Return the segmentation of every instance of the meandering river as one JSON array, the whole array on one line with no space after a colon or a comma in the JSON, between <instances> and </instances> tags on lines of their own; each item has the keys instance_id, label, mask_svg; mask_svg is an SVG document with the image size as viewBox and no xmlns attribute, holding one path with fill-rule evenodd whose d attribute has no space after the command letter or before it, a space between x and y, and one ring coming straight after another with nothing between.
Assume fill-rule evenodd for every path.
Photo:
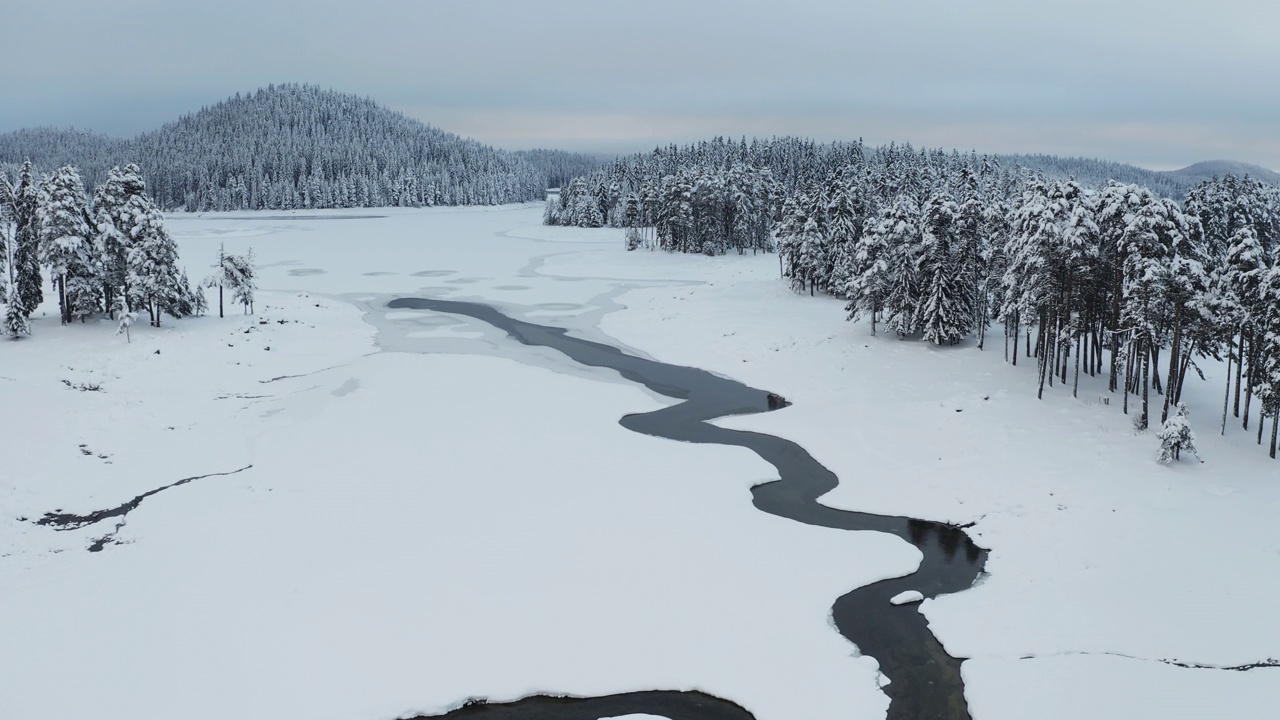
<instances>
[{"instance_id":1,"label":"meandering river","mask_svg":"<svg viewBox=\"0 0 1280 720\"><path fill-rule=\"evenodd\" d=\"M864 654L876 658L884 675L892 681L884 688L891 700L889 720L968 719L959 660L947 655L914 604L894 606L889 600L903 591L916 590L928 598L969 589L982 571L987 554L960 527L926 520L840 510L821 505L817 499L838 485L839 479L795 442L766 434L721 428L708 422L717 418L768 412L787 404L775 395L700 369L667 364L630 355L609 345L569 336L564 329L515 320L486 304L423 298L399 298L387 304L391 309L414 309L468 316L503 330L520 343L550 348L585 366L608 368L656 393L684 401L656 411L624 416L619 423L635 432L685 442L737 446L750 449L776 469L780 479L752 488L755 506L762 511L802 523L852 531L876 531L896 535L920 549L924 558L916 573L858 588L834 601L833 615L838 631ZM503 705L472 704L439 717L464 717L584 720L642 712L678 720L742 720L752 715L731 702L699 693L654 690L595 698L562 698L539 695Z\"/></svg>"}]
</instances>

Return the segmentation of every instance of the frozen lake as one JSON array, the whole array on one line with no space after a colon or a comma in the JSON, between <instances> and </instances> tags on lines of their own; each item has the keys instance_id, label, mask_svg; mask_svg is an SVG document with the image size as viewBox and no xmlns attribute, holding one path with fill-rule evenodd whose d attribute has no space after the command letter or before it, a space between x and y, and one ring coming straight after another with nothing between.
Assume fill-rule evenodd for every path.
<instances>
[{"instance_id":1,"label":"frozen lake","mask_svg":"<svg viewBox=\"0 0 1280 720\"><path fill-rule=\"evenodd\" d=\"M0 346L0 407L25 409L0 440L7 466L0 503L0 716L51 718L392 718L443 713L474 697L502 703L541 692L591 698L643 690L698 691L736 703L757 718L884 717L890 695L911 684L852 643L848 620L870 611L831 605L837 597L863 598L927 627L962 664L967 705L976 719L1256 715L1280 701L1276 669L1217 670L1280 657L1280 625L1262 598L1280 591L1280 542L1267 529L1280 507L1274 462L1201 431L1206 465L1156 466L1152 438L1133 434L1116 408L1055 395L1037 403L1022 371L969 348L940 350L878 337L844 321L840 302L790 295L772 257L684 257L623 251L620 231L540 227L540 207L400 210L333 223L345 213L175 216L168 220L194 278L224 242L231 252L253 247L263 273L257 317L199 318L136 331L128 346L104 324L63 328L43 317L30 341ZM521 345L500 328L464 314L385 305L398 296L487 304L517 322L568 329L565 338L605 344L641 359L707 370L712 382L779 392L795 405L704 425L788 440L842 483L801 493L815 517L883 516L937 522L860 532L760 512L781 469L744 447L675 442L628 431L618 420L682 412L674 394L543 345ZM902 591L938 592L911 574L932 561L962 569L977 559L957 525L992 552L976 589L918 603L889 604ZM64 532L33 523L47 512L88 515L188 477L208 476L149 497L126 515ZM1187 387L1194 418L1222 402L1212 366L1203 387Z\"/></svg>"}]
</instances>

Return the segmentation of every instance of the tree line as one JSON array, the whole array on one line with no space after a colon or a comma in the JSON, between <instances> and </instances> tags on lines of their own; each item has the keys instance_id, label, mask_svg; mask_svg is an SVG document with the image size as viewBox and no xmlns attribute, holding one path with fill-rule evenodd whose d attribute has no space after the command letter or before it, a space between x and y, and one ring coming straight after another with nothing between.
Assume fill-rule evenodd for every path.
<instances>
[{"instance_id":1,"label":"tree line","mask_svg":"<svg viewBox=\"0 0 1280 720\"><path fill-rule=\"evenodd\" d=\"M622 160L573 181L547 203L548 224L625 226L628 246L703 253L778 251L782 275L795 291L844 298L849 319L936 344L952 345L971 337L984 349L989 327L1002 328L1006 360L1036 362L1038 396L1057 383L1078 394L1079 375L1104 376L1143 430L1158 411L1160 422L1186 423L1179 406L1186 377L1207 357L1227 362L1222 428L1233 414L1247 431L1256 408L1257 443L1262 444L1266 420L1271 422L1271 456L1275 458L1280 412L1280 189L1252 178L1228 176L1199 183L1177 201L1135 184L1112 181L1092 186L1000 164L999 158L891 146L869 150L858 144L819 145L786 139L748 144L719 141Z\"/></svg>"},{"instance_id":2,"label":"tree line","mask_svg":"<svg viewBox=\"0 0 1280 720\"><path fill-rule=\"evenodd\" d=\"M86 196L82 179L77 169L66 165L37 181L31 162L24 163L13 181L0 172L0 302L4 303L3 332L15 339L31 333L30 317L44 300L46 270L58 300L61 322L66 324L102 313L131 324L133 313L147 312L152 325L159 327L163 315L180 318L206 311L204 292L193 286L179 263L178 250L135 164L112 169L90 199ZM248 270L249 286L238 291L252 300L252 270ZM237 283L246 278L246 270L236 266L232 277Z\"/></svg>"}]
</instances>

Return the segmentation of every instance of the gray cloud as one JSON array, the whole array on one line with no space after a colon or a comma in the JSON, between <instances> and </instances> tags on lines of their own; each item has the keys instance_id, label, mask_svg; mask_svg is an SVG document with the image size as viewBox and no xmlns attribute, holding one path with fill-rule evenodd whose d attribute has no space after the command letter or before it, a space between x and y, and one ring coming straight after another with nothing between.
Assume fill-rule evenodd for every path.
<instances>
[{"instance_id":1,"label":"gray cloud","mask_svg":"<svg viewBox=\"0 0 1280 720\"><path fill-rule=\"evenodd\" d=\"M883 142L894 140L967 149L1095 155L1163 168L1221 156L1280 167L1280 93L1275 92L1280 62L1273 35L1280 22L1280 6L1259 0L1224 0L1217 3L1079 0L1051 5L1013 0L901 0L895 3L629 0L463 1L316 0L305 3L232 0L197 5L156 0L18 0L1 25L0 131L33 124L72 125L131 135L228 96L274 82L302 81L368 96L446 129L505 147L553 146L594 151L628 151L713 135L792 134Z\"/></svg>"}]
</instances>

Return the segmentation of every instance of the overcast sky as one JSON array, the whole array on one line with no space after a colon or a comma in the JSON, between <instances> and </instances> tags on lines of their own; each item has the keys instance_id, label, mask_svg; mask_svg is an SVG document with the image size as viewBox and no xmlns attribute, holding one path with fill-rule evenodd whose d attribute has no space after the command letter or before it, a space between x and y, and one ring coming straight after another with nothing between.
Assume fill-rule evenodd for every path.
<instances>
[{"instance_id":1,"label":"overcast sky","mask_svg":"<svg viewBox=\"0 0 1280 720\"><path fill-rule=\"evenodd\" d=\"M75 126L127 137L232 95L272 83L304 82L362 95L448 130L506 148L551 147L597 152L626 152L719 135L807 135L821 140L862 138L874 144L897 141L983 152L1042 152L1103 157L1163 169L1224 157L1280 168L1280 4L1272 0L1076 0L1048 3L1020 0L902 0L880 3L827 0L543 0L314 0L284 3L274 0L5 0L0 22L0 132L35 125Z\"/></svg>"}]
</instances>

